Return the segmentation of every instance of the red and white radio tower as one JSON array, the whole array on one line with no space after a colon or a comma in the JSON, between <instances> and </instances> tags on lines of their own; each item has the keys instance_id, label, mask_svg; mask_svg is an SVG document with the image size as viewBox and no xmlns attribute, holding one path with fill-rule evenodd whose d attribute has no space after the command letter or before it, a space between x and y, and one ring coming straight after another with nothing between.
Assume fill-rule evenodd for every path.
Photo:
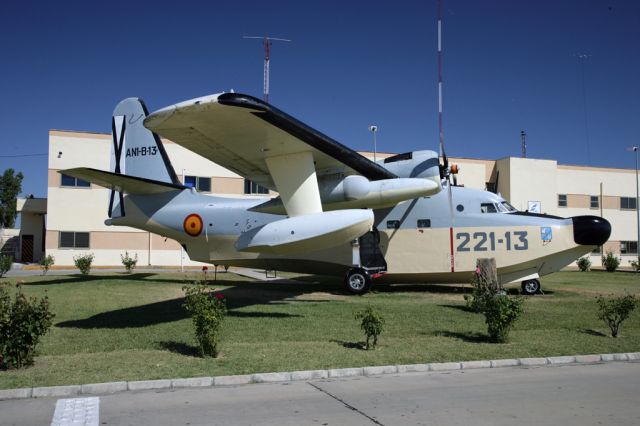
<instances>
[{"instance_id":1,"label":"red and white radio tower","mask_svg":"<svg viewBox=\"0 0 640 426\"><path fill-rule=\"evenodd\" d=\"M291 42L291 40L282 38L274 38L266 36L243 36L243 38L248 39L262 39L263 43L264 51L265 55L264 60L264 71L263 94L263 98L265 102L269 102L269 72L270 52L270 48L272 41L276 41Z\"/></svg>"}]
</instances>

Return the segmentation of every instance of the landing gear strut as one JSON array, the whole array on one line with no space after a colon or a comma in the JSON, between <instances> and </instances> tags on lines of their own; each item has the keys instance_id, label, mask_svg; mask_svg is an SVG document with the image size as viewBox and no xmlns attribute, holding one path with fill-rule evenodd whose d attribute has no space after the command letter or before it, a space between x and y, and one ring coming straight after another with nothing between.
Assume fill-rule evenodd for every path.
<instances>
[{"instance_id":1,"label":"landing gear strut","mask_svg":"<svg viewBox=\"0 0 640 426\"><path fill-rule=\"evenodd\" d=\"M345 277L345 284L347 291L353 294L358 295L362 295L368 292L371 286L371 277L365 269L356 267L350 269L347 273Z\"/></svg>"},{"instance_id":2,"label":"landing gear strut","mask_svg":"<svg viewBox=\"0 0 640 426\"><path fill-rule=\"evenodd\" d=\"M529 280L523 281L521 285L522 287L522 293L526 295L534 295L539 293L541 288L539 279L531 279Z\"/></svg>"}]
</instances>

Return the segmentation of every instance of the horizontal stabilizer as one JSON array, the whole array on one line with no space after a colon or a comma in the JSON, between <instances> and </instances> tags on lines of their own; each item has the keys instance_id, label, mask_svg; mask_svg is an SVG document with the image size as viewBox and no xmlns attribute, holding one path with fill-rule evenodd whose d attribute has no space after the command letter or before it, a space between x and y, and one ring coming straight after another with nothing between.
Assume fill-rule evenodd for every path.
<instances>
[{"instance_id":1,"label":"horizontal stabilizer","mask_svg":"<svg viewBox=\"0 0 640 426\"><path fill-rule=\"evenodd\" d=\"M356 239L370 230L373 224L374 216L371 210L355 209L351 210L343 210L298 216L269 223L265 225L242 234L235 243L236 249L240 251L281 254L306 252L324 249L340 245Z\"/></svg>"},{"instance_id":2,"label":"horizontal stabilizer","mask_svg":"<svg viewBox=\"0 0 640 426\"><path fill-rule=\"evenodd\" d=\"M90 168L75 168L59 171L59 173L81 179L106 188L119 192L135 195L145 195L156 194L185 189L185 186L175 184L166 182L162 182L138 177L129 176Z\"/></svg>"}]
</instances>

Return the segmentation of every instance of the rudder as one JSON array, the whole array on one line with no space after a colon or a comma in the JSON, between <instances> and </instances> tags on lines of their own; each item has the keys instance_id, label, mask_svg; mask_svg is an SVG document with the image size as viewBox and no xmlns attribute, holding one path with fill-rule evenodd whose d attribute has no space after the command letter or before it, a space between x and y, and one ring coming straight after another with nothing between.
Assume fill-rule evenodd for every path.
<instances>
[{"instance_id":1,"label":"rudder","mask_svg":"<svg viewBox=\"0 0 640 426\"><path fill-rule=\"evenodd\" d=\"M112 128L111 171L115 173L178 185L181 185L170 162L167 154L159 137L144 127L143 122L148 113L146 106L140 98L126 98L115 107L112 118ZM125 216L123 197L122 193L110 192L108 217Z\"/></svg>"}]
</instances>

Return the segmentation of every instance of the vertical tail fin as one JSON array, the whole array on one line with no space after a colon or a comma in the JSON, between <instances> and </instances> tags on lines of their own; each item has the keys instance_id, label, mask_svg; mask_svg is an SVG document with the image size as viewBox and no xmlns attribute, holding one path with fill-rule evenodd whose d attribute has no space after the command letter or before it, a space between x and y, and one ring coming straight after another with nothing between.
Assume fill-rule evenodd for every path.
<instances>
[{"instance_id":1,"label":"vertical tail fin","mask_svg":"<svg viewBox=\"0 0 640 426\"><path fill-rule=\"evenodd\" d=\"M111 172L179 185L180 183L170 162L166 152L158 136L143 126L144 118L148 115L148 111L143 101L138 98L127 98L120 102L114 109L112 120L112 137L113 141L111 153ZM117 217L125 215L123 197L122 193L111 190L108 217Z\"/></svg>"}]
</instances>

